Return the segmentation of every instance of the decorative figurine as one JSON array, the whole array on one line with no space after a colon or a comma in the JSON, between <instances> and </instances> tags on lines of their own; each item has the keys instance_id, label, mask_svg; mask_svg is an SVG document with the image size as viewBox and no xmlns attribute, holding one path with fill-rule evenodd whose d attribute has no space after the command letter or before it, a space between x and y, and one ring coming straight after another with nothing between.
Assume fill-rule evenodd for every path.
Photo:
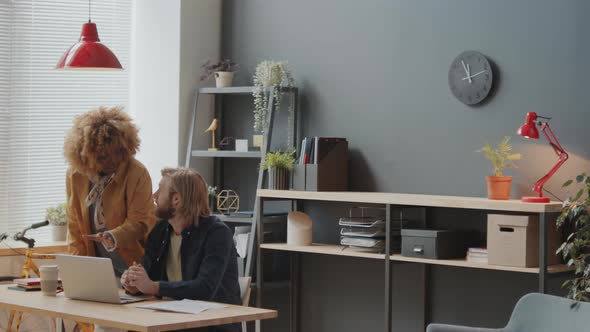
<instances>
[{"instance_id":1,"label":"decorative figurine","mask_svg":"<svg viewBox=\"0 0 590 332\"><path fill-rule=\"evenodd\" d=\"M207 132L211 131L212 133L212 147L207 150L209 151L215 151L219 150L215 147L215 131L217 130L218 126L218 121L215 117L212 122L205 132Z\"/></svg>"},{"instance_id":2,"label":"decorative figurine","mask_svg":"<svg viewBox=\"0 0 590 332\"><path fill-rule=\"evenodd\" d=\"M224 214L228 214L232 212L235 212L239 210L239 197L237 193L232 190L222 190L217 196L217 210Z\"/></svg>"}]
</instances>

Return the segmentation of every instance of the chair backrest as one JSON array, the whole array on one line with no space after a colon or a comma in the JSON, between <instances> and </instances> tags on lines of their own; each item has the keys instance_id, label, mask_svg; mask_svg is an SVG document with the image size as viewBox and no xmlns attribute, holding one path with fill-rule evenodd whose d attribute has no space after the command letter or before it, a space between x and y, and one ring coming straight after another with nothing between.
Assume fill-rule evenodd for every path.
<instances>
[{"instance_id":1,"label":"chair backrest","mask_svg":"<svg viewBox=\"0 0 590 332\"><path fill-rule=\"evenodd\" d=\"M240 295L240 296L242 300L242 304L243 306L247 306L249 305L249 301L251 290L251 277L239 277Z\"/></svg>"},{"instance_id":2,"label":"chair backrest","mask_svg":"<svg viewBox=\"0 0 590 332\"><path fill-rule=\"evenodd\" d=\"M524 296L519 300L515 307L509 322L505 330L512 332L526 332L530 331L539 332L556 332L554 331L567 332L588 331L590 328L590 303L585 303L573 301L562 297L536 293L532 293Z\"/></svg>"}]
</instances>

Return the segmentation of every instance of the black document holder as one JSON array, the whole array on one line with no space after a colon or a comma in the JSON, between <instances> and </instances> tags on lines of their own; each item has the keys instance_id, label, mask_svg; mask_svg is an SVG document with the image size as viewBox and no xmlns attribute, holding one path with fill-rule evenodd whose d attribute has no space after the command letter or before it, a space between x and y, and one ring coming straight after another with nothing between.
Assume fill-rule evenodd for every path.
<instances>
[{"instance_id":1,"label":"black document holder","mask_svg":"<svg viewBox=\"0 0 590 332\"><path fill-rule=\"evenodd\" d=\"M348 163L348 142L343 140L335 145L317 164L294 165L292 183L292 190L311 191L348 191L348 172L349 168Z\"/></svg>"}]
</instances>

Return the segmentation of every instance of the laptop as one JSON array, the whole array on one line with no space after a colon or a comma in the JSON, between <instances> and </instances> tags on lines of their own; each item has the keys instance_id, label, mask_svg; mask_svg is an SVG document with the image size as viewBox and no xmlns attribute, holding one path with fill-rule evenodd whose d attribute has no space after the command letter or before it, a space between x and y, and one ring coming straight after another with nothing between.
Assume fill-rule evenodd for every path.
<instances>
[{"instance_id":1,"label":"laptop","mask_svg":"<svg viewBox=\"0 0 590 332\"><path fill-rule=\"evenodd\" d=\"M152 298L151 296L140 296L120 295L118 281L116 277L111 259L107 258L65 255L56 255L57 264L59 267L59 273L62 280L62 285L66 297L72 299L121 304L136 302L146 300Z\"/></svg>"}]
</instances>

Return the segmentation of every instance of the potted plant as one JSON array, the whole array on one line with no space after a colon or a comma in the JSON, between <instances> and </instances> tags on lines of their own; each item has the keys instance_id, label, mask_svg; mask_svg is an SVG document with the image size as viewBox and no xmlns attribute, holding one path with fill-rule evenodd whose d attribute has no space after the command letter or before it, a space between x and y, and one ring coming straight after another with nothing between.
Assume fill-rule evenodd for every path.
<instances>
[{"instance_id":1,"label":"potted plant","mask_svg":"<svg viewBox=\"0 0 590 332\"><path fill-rule=\"evenodd\" d=\"M272 93L275 109L280 110L282 99L281 87L292 87L294 83L291 72L286 61L270 61L266 60L261 62L257 65L253 79L254 87L253 95L254 99L254 129L253 146L262 147L262 139L266 126L266 119L268 108L269 96L266 92ZM294 117L294 102L292 99L288 107L288 125L289 131L291 131ZM288 140L287 146L291 146L292 131L286 135Z\"/></svg>"},{"instance_id":2,"label":"potted plant","mask_svg":"<svg viewBox=\"0 0 590 332\"><path fill-rule=\"evenodd\" d=\"M508 200L510 197L510 192L512 177L510 176L504 176L503 172L505 168L517 166L512 162L521 158L521 154L517 153L511 153L512 148L509 136L505 136L503 139L494 150L489 144L487 144L477 152L484 152L486 158L492 162L494 171L494 176L486 176L487 190L489 199L498 200Z\"/></svg>"},{"instance_id":3,"label":"potted plant","mask_svg":"<svg viewBox=\"0 0 590 332\"><path fill-rule=\"evenodd\" d=\"M268 171L268 188L276 190L287 190L289 187L289 182L290 172L293 168L295 161L295 151L290 151L284 152L278 151L276 152L271 152L266 154L261 165L262 169Z\"/></svg>"},{"instance_id":4,"label":"potted plant","mask_svg":"<svg viewBox=\"0 0 590 332\"><path fill-rule=\"evenodd\" d=\"M66 212L65 214L66 204L62 203L54 207L50 207L46 209L46 219L52 226L52 237L53 241L66 241L67 229Z\"/></svg>"},{"instance_id":5,"label":"potted plant","mask_svg":"<svg viewBox=\"0 0 590 332\"><path fill-rule=\"evenodd\" d=\"M565 240L559 248L556 253L561 255L568 266L575 268L573 278L565 281L561 287L568 287L568 297L578 301L590 302L590 216L589 212L590 204L590 177L584 173L576 177L575 182L581 187L574 196L570 196L564 203L560 214L557 220L557 226L564 231ZM570 186L575 180L568 180L563 185L564 188Z\"/></svg>"},{"instance_id":6,"label":"potted plant","mask_svg":"<svg viewBox=\"0 0 590 332\"><path fill-rule=\"evenodd\" d=\"M211 213L215 210L215 205L217 193L217 187L209 186L208 187L208 202Z\"/></svg>"},{"instance_id":7,"label":"potted plant","mask_svg":"<svg viewBox=\"0 0 590 332\"><path fill-rule=\"evenodd\" d=\"M232 84L234 73L237 68L237 64L229 59L224 59L224 60L213 62L210 60L208 60L201 66L202 74L199 80L203 81L207 79L213 75L214 77L215 75L216 85L217 88L226 87L230 87Z\"/></svg>"}]
</instances>

